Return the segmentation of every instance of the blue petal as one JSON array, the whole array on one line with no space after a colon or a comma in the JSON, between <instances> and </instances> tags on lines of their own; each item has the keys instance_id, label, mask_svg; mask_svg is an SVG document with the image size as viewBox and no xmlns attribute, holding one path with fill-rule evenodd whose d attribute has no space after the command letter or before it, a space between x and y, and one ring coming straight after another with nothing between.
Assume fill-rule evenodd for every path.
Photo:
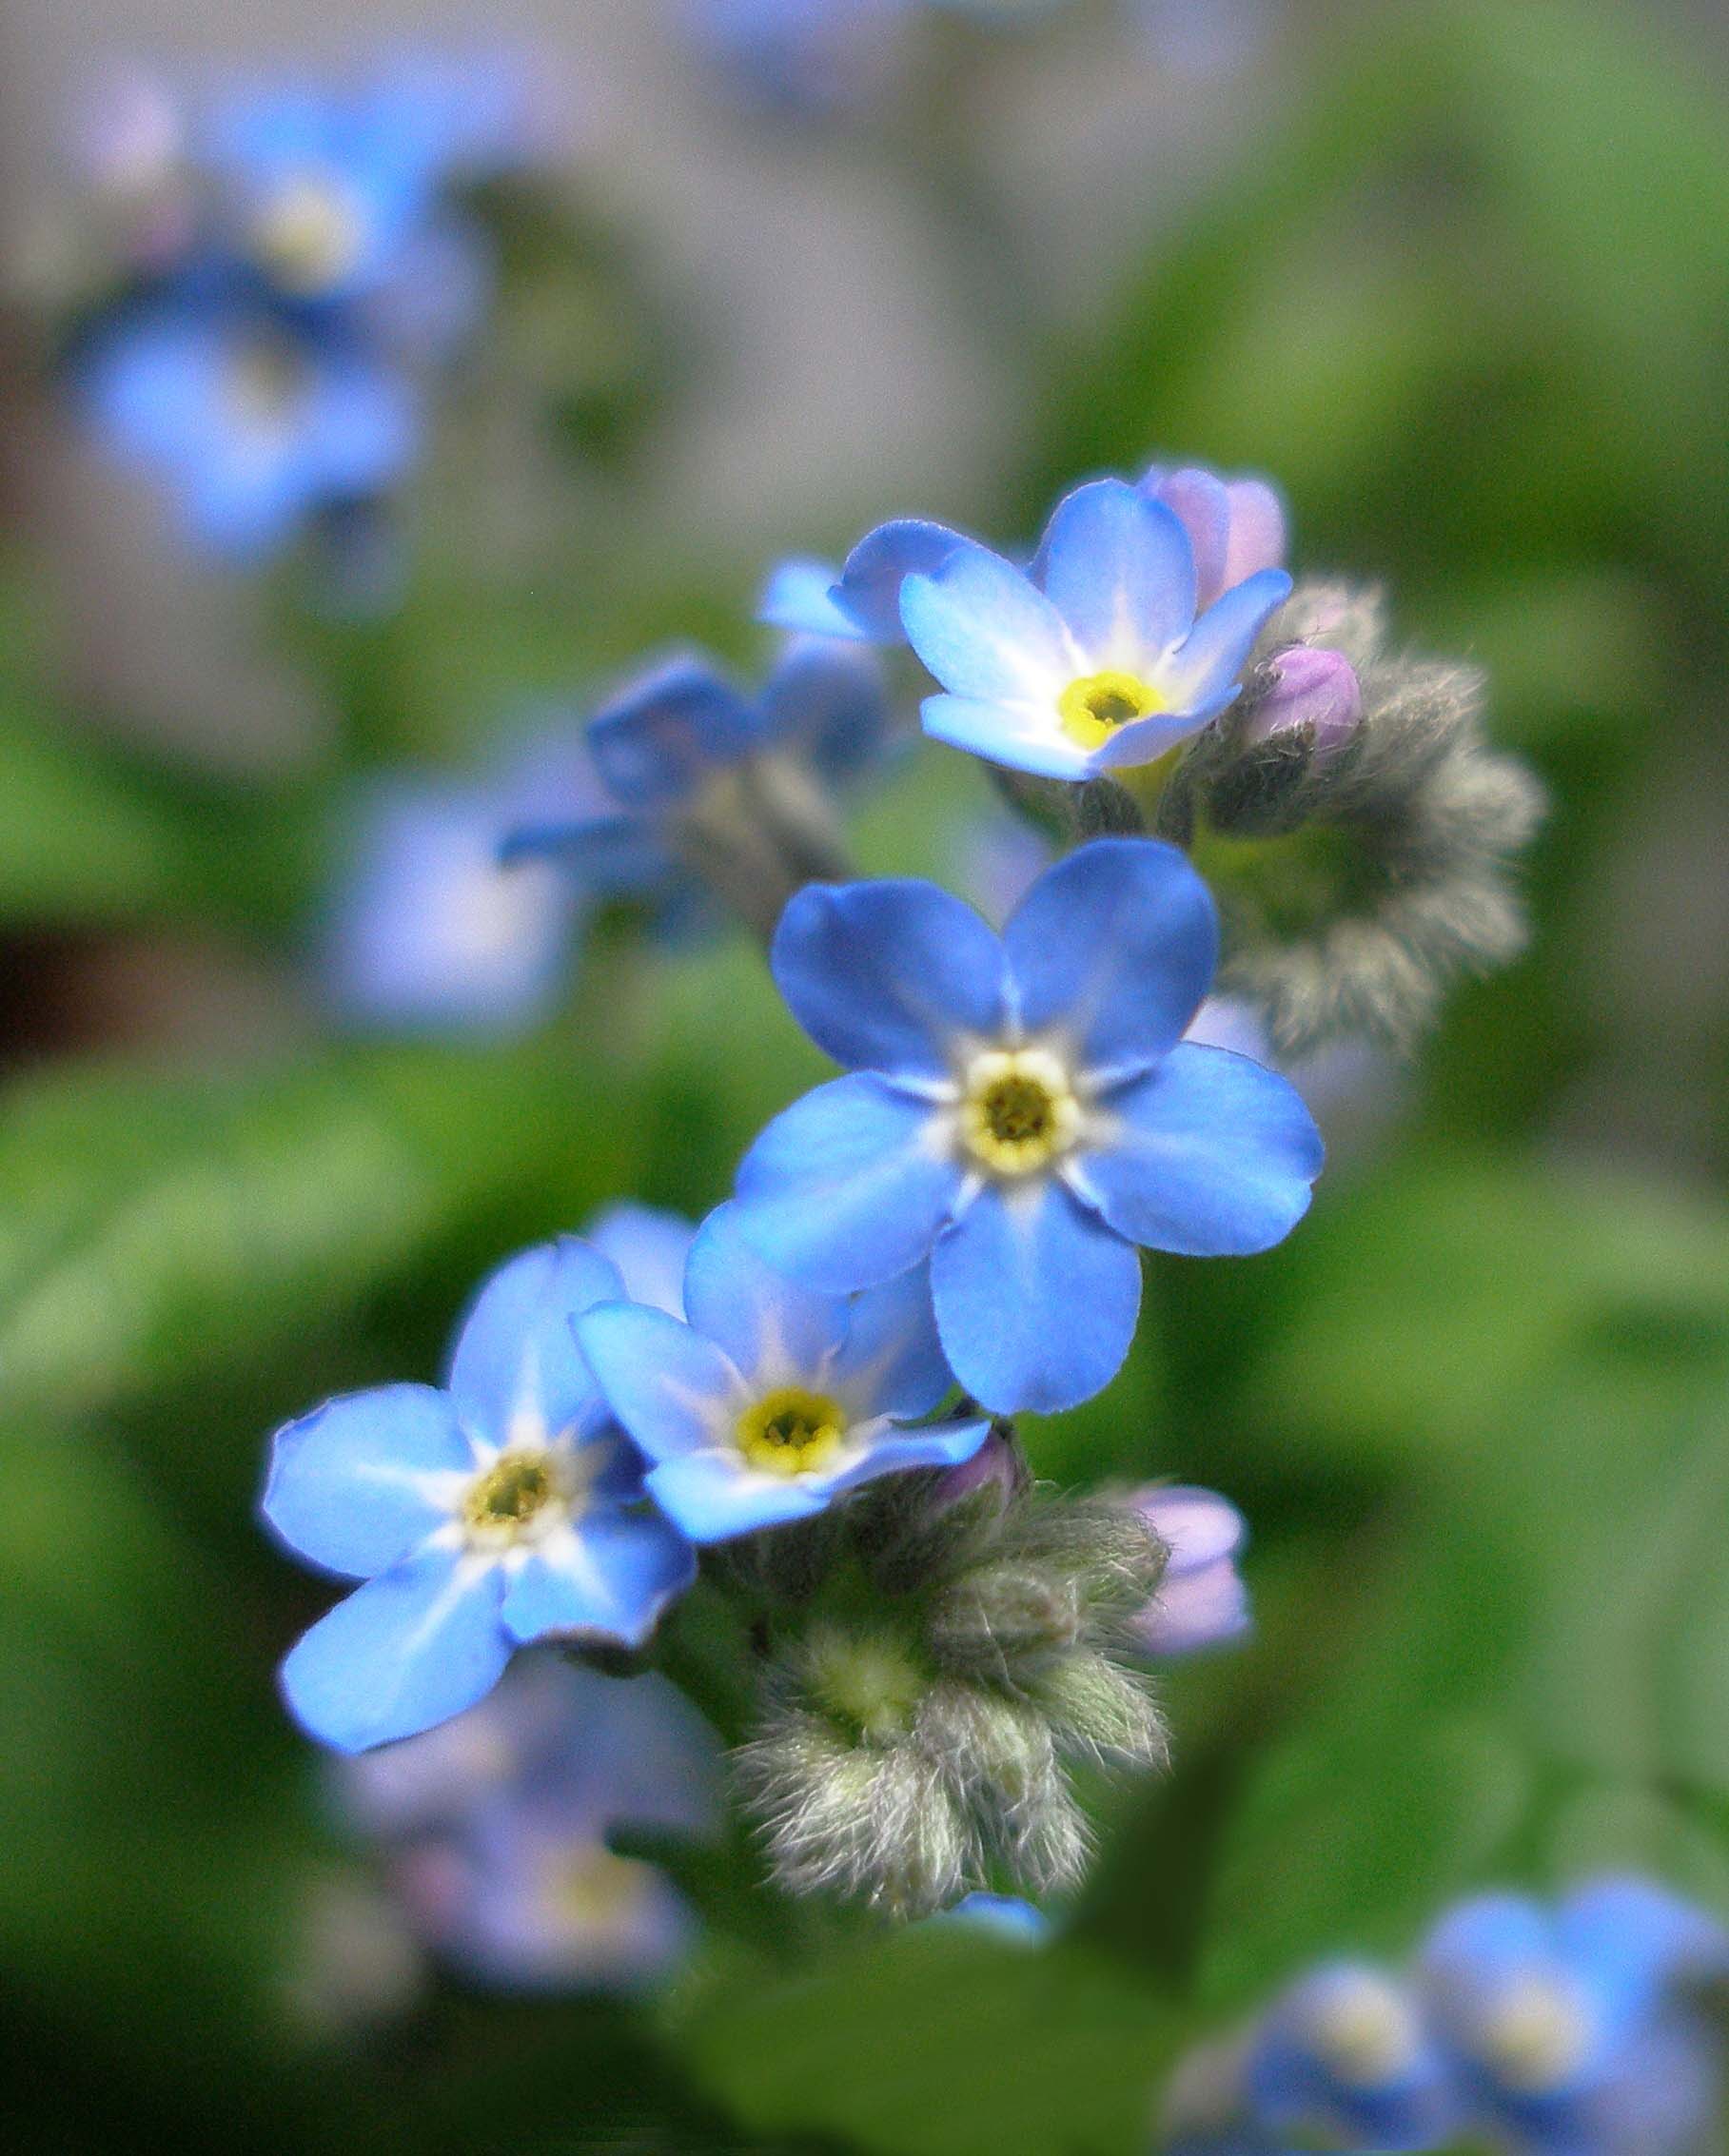
<instances>
[{"instance_id":1,"label":"blue petal","mask_svg":"<svg viewBox=\"0 0 1729 2156\"><path fill-rule=\"evenodd\" d=\"M1506 1981L1531 1970L1548 1970L1554 1960L1554 1927L1549 1913L1531 1898L1507 1892L1475 1896L1454 1907L1434 1926L1422 1951L1421 1965L1431 1978L1438 1978L1462 2002L1487 1998Z\"/></svg>"},{"instance_id":2,"label":"blue petal","mask_svg":"<svg viewBox=\"0 0 1729 2156\"><path fill-rule=\"evenodd\" d=\"M1299 1093L1285 1078L1228 1050L1181 1044L1153 1070L1110 1097L1106 1110L1116 1124L1110 1138L1078 1157L1075 1177L1117 1233L1146 1246L1195 1256L1234 1256L1257 1253L1280 1242L1307 1210L1325 1152L1320 1133Z\"/></svg>"},{"instance_id":3,"label":"blue petal","mask_svg":"<svg viewBox=\"0 0 1729 2156\"><path fill-rule=\"evenodd\" d=\"M802 1480L753 1473L736 1457L711 1451L692 1454L652 1469L647 1480L650 1492L670 1519L693 1543L708 1543L812 1517L827 1508L828 1497Z\"/></svg>"},{"instance_id":4,"label":"blue petal","mask_svg":"<svg viewBox=\"0 0 1729 2156\"><path fill-rule=\"evenodd\" d=\"M1088 771L1090 775L1141 766L1157 759L1174 744L1193 735L1235 698L1240 689L1234 682L1179 711L1167 712L1120 726L1089 755Z\"/></svg>"},{"instance_id":5,"label":"blue petal","mask_svg":"<svg viewBox=\"0 0 1729 2156\"><path fill-rule=\"evenodd\" d=\"M937 1333L928 1267L922 1264L852 1300L845 1343L833 1364L832 1378L858 1419L886 1414L910 1420L929 1413L949 1391L953 1382Z\"/></svg>"},{"instance_id":6,"label":"blue petal","mask_svg":"<svg viewBox=\"0 0 1729 2156\"><path fill-rule=\"evenodd\" d=\"M1140 1303L1140 1266L1136 1252L1054 1181L1042 1179L1014 1189L988 1187L938 1241L931 1264L938 1328L952 1367L963 1386L993 1414L1063 1410L1091 1397L1110 1382L1129 1351Z\"/></svg>"},{"instance_id":7,"label":"blue petal","mask_svg":"<svg viewBox=\"0 0 1729 2156\"><path fill-rule=\"evenodd\" d=\"M833 597L837 575L833 565L804 559L784 560L772 571L758 601L757 619L791 632L855 641L868 641L868 635L851 611ZM898 615L896 611L894 626L898 633Z\"/></svg>"},{"instance_id":8,"label":"blue petal","mask_svg":"<svg viewBox=\"0 0 1729 2156\"><path fill-rule=\"evenodd\" d=\"M600 1253L572 1236L524 1251L497 1270L482 1285L460 1329L452 1352L448 1388L465 1426L495 1443L536 1441L568 1431L591 1429L602 1417L599 1393L572 1334L571 1320L596 1303L617 1298L622 1292L617 1269Z\"/></svg>"},{"instance_id":9,"label":"blue petal","mask_svg":"<svg viewBox=\"0 0 1729 2156\"><path fill-rule=\"evenodd\" d=\"M577 1338L611 1409L648 1458L660 1462L713 1444L719 1432L730 1429L743 1396L738 1373L717 1345L660 1310L624 1303L599 1305L577 1321Z\"/></svg>"},{"instance_id":10,"label":"blue petal","mask_svg":"<svg viewBox=\"0 0 1729 2156\"><path fill-rule=\"evenodd\" d=\"M1029 704L1010 704L940 694L924 700L920 707L923 729L929 736L997 763L1047 776L1073 780L1086 778L1095 759L1062 732L1053 708L1050 713Z\"/></svg>"},{"instance_id":11,"label":"blue petal","mask_svg":"<svg viewBox=\"0 0 1729 2156\"><path fill-rule=\"evenodd\" d=\"M760 716L709 661L681 654L642 676L590 721L589 743L596 765L612 794L629 808L659 808L683 800L713 767L742 757L760 744Z\"/></svg>"},{"instance_id":12,"label":"blue petal","mask_svg":"<svg viewBox=\"0 0 1729 2156\"><path fill-rule=\"evenodd\" d=\"M1076 676L1087 671L1055 607L1021 570L986 549L969 542L953 553L936 574L909 577L901 589L901 613L909 642L931 673L949 690L963 697L987 701L1004 699L1051 708Z\"/></svg>"},{"instance_id":13,"label":"blue petal","mask_svg":"<svg viewBox=\"0 0 1729 2156\"><path fill-rule=\"evenodd\" d=\"M917 519L896 519L881 525L862 539L848 557L834 596L839 607L866 638L878 643L897 644L904 640L900 602L903 581L909 575L934 573L958 547L972 544L963 536L940 524Z\"/></svg>"},{"instance_id":14,"label":"blue petal","mask_svg":"<svg viewBox=\"0 0 1729 2156\"><path fill-rule=\"evenodd\" d=\"M1265 623L1288 597L1293 584L1287 572L1267 567L1225 593L1202 617L1173 656L1163 675L1163 686L1174 705L1189 710L1228 690L1238 680L1251 647Z\"/></svg>"},{"instance_id":15,"label":"blue petal","mask_svg":"<svg viewBox=\"0 0 1729 2156\"><path fill-rule=\"evenodd\" d=\"M871 1444L864 1454L831 1476L814 1476L814 1485L835 1495L842 1493L887 1474L919 1468L956 1466L973 1458L988 1438L992 1424L986 1419L951 1421L910 1431L894 1430Z\"/></svg>"},{"instance_id":16,"label":"blue petal","mask_svg":"<svg viewBox=\"0 0 1729 2156\"><path fill-rule=\"evenodd\" d=\"M1558 1947L1572 1969L1586 1979L1613 2014L1623 2017L1639 2010L1667 1989L1729 1978L1729 1931L1713 1916L1649 1881L1636 1877L1611 1876L1590 1882L1568 1895L1556 1913Z\"/></svg>"},{"instance_id":17,"label":"blue petal","mask_svg":"<svg viewBox=\"0 0 1729 2156\"><path fill-rule=\"evenodd\" d=\"M1022 1023L1034 1035L1056 1029L1068 1039L1083 1068L1091 1072L1140 1070L1175 1047L1205 994L1218 959L1217 911L1206 884L1179 849L1149 839L1100 839L1087 844L1047 871L1024 898L1004 930L1004 945Z\"/></svg>"},{"instance_id":18,"label":"blue petal","mask_svg":"<svg viewBox=\"0 0 1729 2156\"><path fill-rule=\"evenodd\" d=\"M339 1574L366 1578L394 1562L447 1520L452 1506L439 1487L450 1475L472 1476L476 1462L448 1397L429 1386L401 1383L339 1398L277 1431L261 1511L279 1538L301 1557Z\"/></svg>"},{"instance_id":19,"label":"blue petal","mask_svg":"<svg viewBox=\"0 0 1729 2156\"><path fill-rule=\"evenodd\" d=\"M961 1186L961 1171L953 1159L931 1142L935 1120L931 1104L905 1096L871 1073L854 1073L817 1088L775 1118L758 1136L737 1170L739 1224L744 1234L776 1268L839 1293L892 1280L925 1258Z\"/></svg>"},{"instance_id":20,"label":"blue petal","mask_svg":"<svg viewBox=\"0 0 1729 2156\"><path fill-rule=\"evenodd\" d=\"M683 1274L695 1230L693 1225L681 1215L626 1201L605 1207L587 1224L583 1238L617 1267L627 1299L664 1310L674 1317L683 1317Z\"/></svg>"},{"instance_id":21,"label":"blue petal","mask_svg":"<svg viewBox=\"0 0 1729 2156\"><path fill-rule=\"evenodd\" d=\"M827 777L849 778L867 767L882 749L889 711L881 662L874 652L853 645L838 645L828 639L802 639L793 644L767 678L761 696L768 740L802 750Z\"/></svg>"},{"instance_id":22,"label":"blue petal","mask_svg":"<svg viewBox=\"0 0 1729 2156\"><path fill-rule=\"evenodd\" d=\"M1135 673L1189 633L1195 617L1196 572L1189 537L1177 516L1119 480L1102 480L1078 487L1058 505L1049 523L1042 547L1043 587L1093 668L1121 667Z\"/></svg>"},{"instance_id":23,"label":"blue petal","mask_svg":"<svg viewBox=\"0 0 1729 2156\"><path fill-rule=\"evenodd\" d=\"M931 883L888 879L843 885L810 885L794 896L782 913L770 954L775 979L796 1018L815 1041L842 1065L927 1079L951 1077L957 1035L994 1035L1002 1024L1002 960L999 940L971 907Z\"/></svg>"},{"instance_id":24,"label":"blue petal","mask_svg":"<svg viewBox=\"0 0 1729 2156\"><path fill-rule=\"evenodd\" d=\"M354 1752L416 1734L461 1713L490 1691L509 1660L512 1644L499 1618L501 1581L496 1568L464 1561L455 1550L425 1550L363 1584L310 1629L286 1656L280 1674L284 1695L296 1718L315 1739L338 1751Z\"/></svg>"},{"instance_id":25,"label":"blue petal","mask_svg":"<svg viewBox=\"0 0 1729 2156\"><path fill-rule=\"evenodd\" d=\"M720 1348L751 1387L815 1379L846 1334L847 1307L841 1296L818 1291L767 1264L741 1233L736 1205L726 1203L710 1214L697 1230L686 1268L683 1295L690 1326Z\"/></svg>"},{"instance_id":26,"label":"blue petal","mask_svg":"<svg viewBox=\"0 0 1729 2156\"><path fill-rule=\"evenodd\" d=\"M657 1515L596 1510L577 1521L572 1531L533 1551L506 1588L501 1612L503 1624L517 1640L526 1643L546 1635L588 1634L638 1647L650 1636L666 1605L694 1582L697 1567L690 1542Z\"/></svg>"}]
</instances>

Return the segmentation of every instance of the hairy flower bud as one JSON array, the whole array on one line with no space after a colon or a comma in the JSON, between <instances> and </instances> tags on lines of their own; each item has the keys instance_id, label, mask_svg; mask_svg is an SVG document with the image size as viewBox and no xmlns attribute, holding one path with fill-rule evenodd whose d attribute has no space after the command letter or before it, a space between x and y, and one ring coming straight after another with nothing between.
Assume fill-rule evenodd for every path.
<instances>
[{"instance_id":1,"label":"hairy flower bud","mask_svg":"<svg viewBox=\"0 0 1729 2156\"><path fill-rule=\"evenodd\" d=\"M1258 743L1282 735L1307 734L1314 758L1334 756L1355 735L1362 714L1362 689L1355 668L1340 651L1298 644L1279 652L1266 664L1266 690L1255 701L1243 734L1246 740Z\"/></svg>"},{"instance_id":2,"label":"hairy flower bud","mask_svg":"<svg viewBox=\"0 0 1729 2156\"><path fill-rule=\"evenodd\" d=\"M1070 1655L1039 1675L1032 1696L1049 1720L1058 1744L1100 1760L1115 1760L1145 1766L1164 1766L1169 1756L1166 1726L1145 1680L1100 1653Z\"/></svg>"},{"instance_id":3,"label":"hairy flower bud","mask_svg":"<svg viewBox=\"0 0 1729 2156\"><path fill-rule=\"evenodd\" d=\"M1028 1486L1028 1471L1011 1424L999 1421L971 1459L952 1468L886 1479L853 1506L852 1531L860 1554L876 1585L891 1594L906 1593L933 1579L951 1575L986 1548L1009 1504Z\"/></svg>"},{"instance_id":4,"label":"hairy flower bud","mask_svg":"<svg viewBox=\"0 0 1729 2156\"><path fill-rule=\"evenodd\" d=\"M1085 1620L1081 1597L1074 1581L1007 1560L969 1575L944 1594L931 1615L931 1638L933 1654L945 1666L1010 1682L1052 1656L1071 1648L1080 1637Z\"/></svg>"}]
</instances>

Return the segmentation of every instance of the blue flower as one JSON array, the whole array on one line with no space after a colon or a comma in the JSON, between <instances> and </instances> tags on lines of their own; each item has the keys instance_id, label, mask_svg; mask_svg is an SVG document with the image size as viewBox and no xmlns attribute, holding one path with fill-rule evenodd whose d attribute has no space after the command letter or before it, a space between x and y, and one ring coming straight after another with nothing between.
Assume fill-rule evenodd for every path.
<instances>
[{"instance_id":1,"label":"blue flower","mask_svg":"<svg viewBox=\"0 0 1729 2156\"><path fill-rule=\"evenodd\" d=\"M1121 1364L1133 1335L1141 1284L1136 1244L1193 1255L1244 1255L1277 1244L1306 1210L1323 1152L1313 1121L1289 1083L1242 1057L1181 1041L1217 961L1217 914L1205 884L1178 851L1154 840L1103 840L1088 845L1042 875L998 938L960 899L910 880L806 888L787 907L772 950L776 981L805 1030L853 1073L820 1088L775 1119L747 1154L737 1181L741 1230L782 1271L833 1293L874 1285L929 1259L941 1340L959 1382L994 1413L1066 1408L1100 1390Z\"/></svg>"},{"instance_id":2,"label":"blue flower","mask_svg":"<svg viewBox=\"0 0 1729 2156\"><path fill-rule=\"evenodd\" d=\"M354 814L345 873L331 904L323 965L324 986L339 1014L363 1027L501 1035L530 1028L554 1007L563 985L590 894L543 861L501 862L501 849L531 789L536 796L582 794L582 774L563 758L539 754L484 784L432 778L393 780L375 787Z\"/></svg>"},{"instance_id":3,"label":"blue flower","mask_svg":"<svg viewBox=\"0 0 1729 2156\"><path fill-rule=\"evenodd\" d=\"M316 1566L364 1582L301 1638L282 1666L284 1695L305 1730L334 1750L353 1752L420 1732L468 1707L490 1691L519 1645L571 1635L639 1645L696 1573L688 1543L642 1503L641 1466L615 1428L569 1330L573 1316L621 1292L615 1267L573 1237L520 1254L486 1281L455 1340L445 1389L399 1383L334 1400L277 1433L262 1512L283 1543Z\"/></svg>"},{"instance_id":4,"label":"blue flower","mask_svg":"<svg viewBox=\"0 0 1729 2156\"><path fill-rule=\"evenodd\" d=\"M509 844L512 853L551 853L581 870L632 843L658 852L671 872L678 822L700 810L709 792L724 775L758 759L796 757L834 783L850 782L885 755L889 711L880 668L874 656L823 639L800 637L790 641L756 696L744 693L704 654L680 652L653 664L599 711L587 725L587 743L602 795L583 815L526 817Z\"/></svg>"},{"instance_id":5,"label":"blue flower","mask_svg":"<svg viewBox=\"0 0 1729 2156\"><path fill-rule=\"evenodd\" d=\"M1712 1918L1648 1882L1610 1878L1580 1888L1552 1912L1519 1895L1487 1895L1459 1906L1435 1929L1421 1958L1420 1976L1431 2016L1476 2119L1533 2156L1674 2156L1700 2146L1722 2100L1722 2044L1690 1996L1695 1987L1729 1978L1729 1933Z\"/></svg>"},{"instance_id":6,"label":"blue flower","mask_svg":"<svg viewBox=\"0 0 1729 2156\"><path fill-rule=\"evenodd\" d=\"M1244 2086L1256 2124L1276 2138L1322 2132L1339 2136L1348 2146L1384 2152L1436 2147L1463 2124L1445 2060L1428 2033L1418 2003L1405 1984L1372 1967L1351 1962L1324 1965L1297 1981L1266 2015L1253 2039L1243 2066Z\"/></svg>"},{"instance_id":7,"label":"blue flower","mask_svg":"<svg viewBox=\"0 0 1729 2156\"><path fill-rule=\"evenodd\" d=\"M96 343L83 363L83 390L95 425L117 453L146 471L175 495L188 538L210 551L244 560L279 549L316 512L376 497L395 484L419 453L422 421L418 399L407 378L344 335L300 328L265 309L192 291L122 321Z\"/></svg>"},{"instance_id":8,"label":"blue flower","mask_svg":"<svg viewBox=\"0 0 1729 2156\"><path fill-rule=\"evenodd\" d=\"M515 1989L598 1987L633 1989L664 1977L680 1963L695 1931L682 1898L657 1866L612 1852L605 1837L614 1827L647 1827L689 1836L712 1833L720 1818L720 1747L714 1734L679 1692L658 1676L614 1679L542 1652L522 1656L487 1698L440 1728L340 1765L338 1794L344 1813L388 1855L388 1873L418 1933L441 1957L476 1980Z\"/></svg>"},{"instance_id":9,"label":"blue flower","mask_svg":"<svg viewBox=\"0 0 1729 2156\"><path fill-rule=\"evenodd\" d=\"M960 1925L992 1933L1007 1942L1019 1946L1045 1945L1052 1932L1050 1918L1025 1898L975 1891L931 1921L948 1926Z\"/></svg>"},{"instance_id":10,"label":"blue flower","mask_svg":"<svg viewBox=\"0 0 1729 2156\"><path fill-rule=\"evenodd\" d=\"M652 1461L647 1485L658 1504L694 1542L713 1542L815 1516L868 1480L905 1468L952 1465L971 1456L986 1439L989 1424L975 1420L907 1427L935 1407L953 1382L937 1341L926 1278L917 1271L851 1300L794 1283L763 1264L739 1236L736 1207L723 1205L701 1225L692 1245L683 1284L684 1323L660 1309L621 1303L592 1307L577 1323L581 1346L612 1411Z\"/></svg>"}]
</instances>

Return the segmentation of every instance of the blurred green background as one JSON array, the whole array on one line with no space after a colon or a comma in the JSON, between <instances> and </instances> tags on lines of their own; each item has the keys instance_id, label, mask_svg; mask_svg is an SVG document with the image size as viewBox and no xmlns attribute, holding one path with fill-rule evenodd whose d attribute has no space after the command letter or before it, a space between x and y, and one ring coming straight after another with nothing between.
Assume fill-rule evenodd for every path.
<instances>
[{"instance_id":1,"label":"blurred green background","mask_svg":"<svg viewBox=\"0 0 1729 2156\"><path fill-rule=\"evenodd\" d=\"M1067 1939L1036 1956L964 1937L809 1937L700 1881L715 1936L697 1970L659 2007L496 2001L398 1968L364 1859L330 1827L316 1763L275 1703L273 1663L327 1595L262 1542L250 1517L265 1432L327 1390L429 1371L469 1284L500 1254L624 1193L698 1213L721 1197L742 1145L818 1068L742 940L650 957L621 931L590 949L564 1018L504 1049L332 1044L287 984L320 883L329 806L361 769L464 754L528 696L576 693L670 632L756 654L748 610L766 553L640 539L628 460L531 548L476 557L462 427L422 488L411 585L398 616L342 626L281 603L269 647L317 682L338 723L287 766L165 751L79 665L90 601L17 487L0 630L0 977L9 1078L0 1127L1 1950L18 2148L827 2150L884 2156L1110 2156L1138 2146L1169 2060L1323 1950L1399 1951L1461 1890L1632 1863L1729 1911L1729 1315L1724 681L1729 677L1729 128L1711 33L1547 0L1287 19L1187 200L1114 206L1116 250L1075 301L989 333L1008 423L940 500L877 500L862 485L788 506L780 545L837 546L895 510L951 515L1007 541L1074 476L1167 452L1280 477L1304 566L1385 579L1403 636L1490 669L1493 733L1541 769L1553 807L1529 876L1538 933L1516 970L1456 993L1389 1126L1345 1149L1306 1226L1272 1256L1233 1266L1155 1262L1135 1358L1107 1397L1027 1433L1040 1471L1063 1480L1171 1475L1228 1491L1252 1520L1256 1641L1169 1680L1177 1770L1156 1790L1101 1791L1102 1859ZM927 749L857 833L867 867L952 872L954 831L990 794L978 770ZM857 142L760 150L791 218L813 159L870 162ZM727 324L680 322L676 289L655 339L699 377ZM1010 243L1048 245L1024 170L998 179ZM921 202L904 137L878 144L867 185ZM960 273L931 280L931 310L971 306Z\"/></svg>"}]
</instances>

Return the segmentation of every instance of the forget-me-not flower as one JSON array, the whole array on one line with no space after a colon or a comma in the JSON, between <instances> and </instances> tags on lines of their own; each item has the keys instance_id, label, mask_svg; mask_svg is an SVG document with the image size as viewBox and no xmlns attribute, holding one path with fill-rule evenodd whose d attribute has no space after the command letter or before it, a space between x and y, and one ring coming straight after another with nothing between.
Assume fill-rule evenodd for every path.
<instances>
[{"instance_id":1,"label":"forget-me-not flower","mask_svg":"<svg viewBox=\"0 0 1729 2156\"><path fill-rule=\"evenodd\" d=\"M1700 2146L1723 2097L1723 2037L1706 2027L1693 1990L1729 1978L1729 1933L1711 1917L1648 1881L1607 1877L1578 1889L1552 1911L1513 1893L1484 1895L1454 1909L1435 1929L1420 1959L1418 1980L1473 2118L1530 2156L1675 2156Z\"/></svg>"},{"instance_id":2,"label":"forget-me-not flower","mask_svg":"<svg viewBox=\"0 0 1729 2156\"><path fill-rule=\"evenodd\" d=\"M1127 1356L1139 1308L1139 1245L1192 1255L1245 1255L1277 1244L1306 1210L1323 1150L1312 1118L1288 1082L1243 1057L1182 1041L1217 963L1217 912L1205 884L1178 850L1153 840L1117 838L1087 845L1042 875L998 936L962 901L925 882L893 881L806 888L787 907L772 950L776 981L807 1033L851 1070L783 1111L755 1142L737 1184L742 1232L783 1272L835 1293L876 1284L929 1260L942 1344L959 1382L994 1413L1069 1407L1103 1388Z\"/></svg>"},{"instance_id":3,"label":"forget-me-not flower","mask_svg":"<svg viewBox=\"0 0 1729 2156\"><path fill-rule=\"evenodd\" d=\"M977 1419L911 1426L935 1407L953 1382L936 1336L927 1279L917 1270L851 1299L793 1281L767 1265L739 1234L736 1207L728 1204L708 1216L692 1244L683 1284L684 1322L660 1309L619 1303L589 1308L577 1323L581 1347L615 1415L652 1462L646 1483L657 1503L694 1542L712 1542L813 1517L867 1480L905 1468L953 1465L978 1450L990 1426Z\"/></svg>"},{"instance_id":4,"label":"forget-me-not flower","mask_svg":"<svg viewBox=\"0 0 1729 2156\"><path fill-rule=\"evenodd\" d=\"M641 1463L613 1422L570 1329L576 1315L622 1292L616 1268L590 1247L569 1237L519 1254L486 1281L456 1338L444 1388L399 1383L336 1399L277 1433L262 1513L284 1544L318 1567L364 1582L302 1637L284 1662L281 1681L289 1706L309 1734L338 1751L356 1751L422 1731L470 1706L493 1687L519 1645L569 1634L639 1646L668 1603L694 1579L695 1560L687 1540L642 1501Z\"/></svg>"},{"instance_id":5,"label":"forget-me-not flower","mask_svg":"<svg viewBox=\"0 0 1729 2156\"><path fill-rule=\"evenodd\" d=\"M1350 2147L1387 2152L1434 2148L1459 2128L1462 2117L1444 2057L1425 2026L1419 2002L1402 1980L1367 1964L1345 1961L1323 1965L1297 1980L1263 2018L1243 2063L1243 2081L1253 2118L1275 2137L1325 2133Z\"/></svg>"}]
</instances>

